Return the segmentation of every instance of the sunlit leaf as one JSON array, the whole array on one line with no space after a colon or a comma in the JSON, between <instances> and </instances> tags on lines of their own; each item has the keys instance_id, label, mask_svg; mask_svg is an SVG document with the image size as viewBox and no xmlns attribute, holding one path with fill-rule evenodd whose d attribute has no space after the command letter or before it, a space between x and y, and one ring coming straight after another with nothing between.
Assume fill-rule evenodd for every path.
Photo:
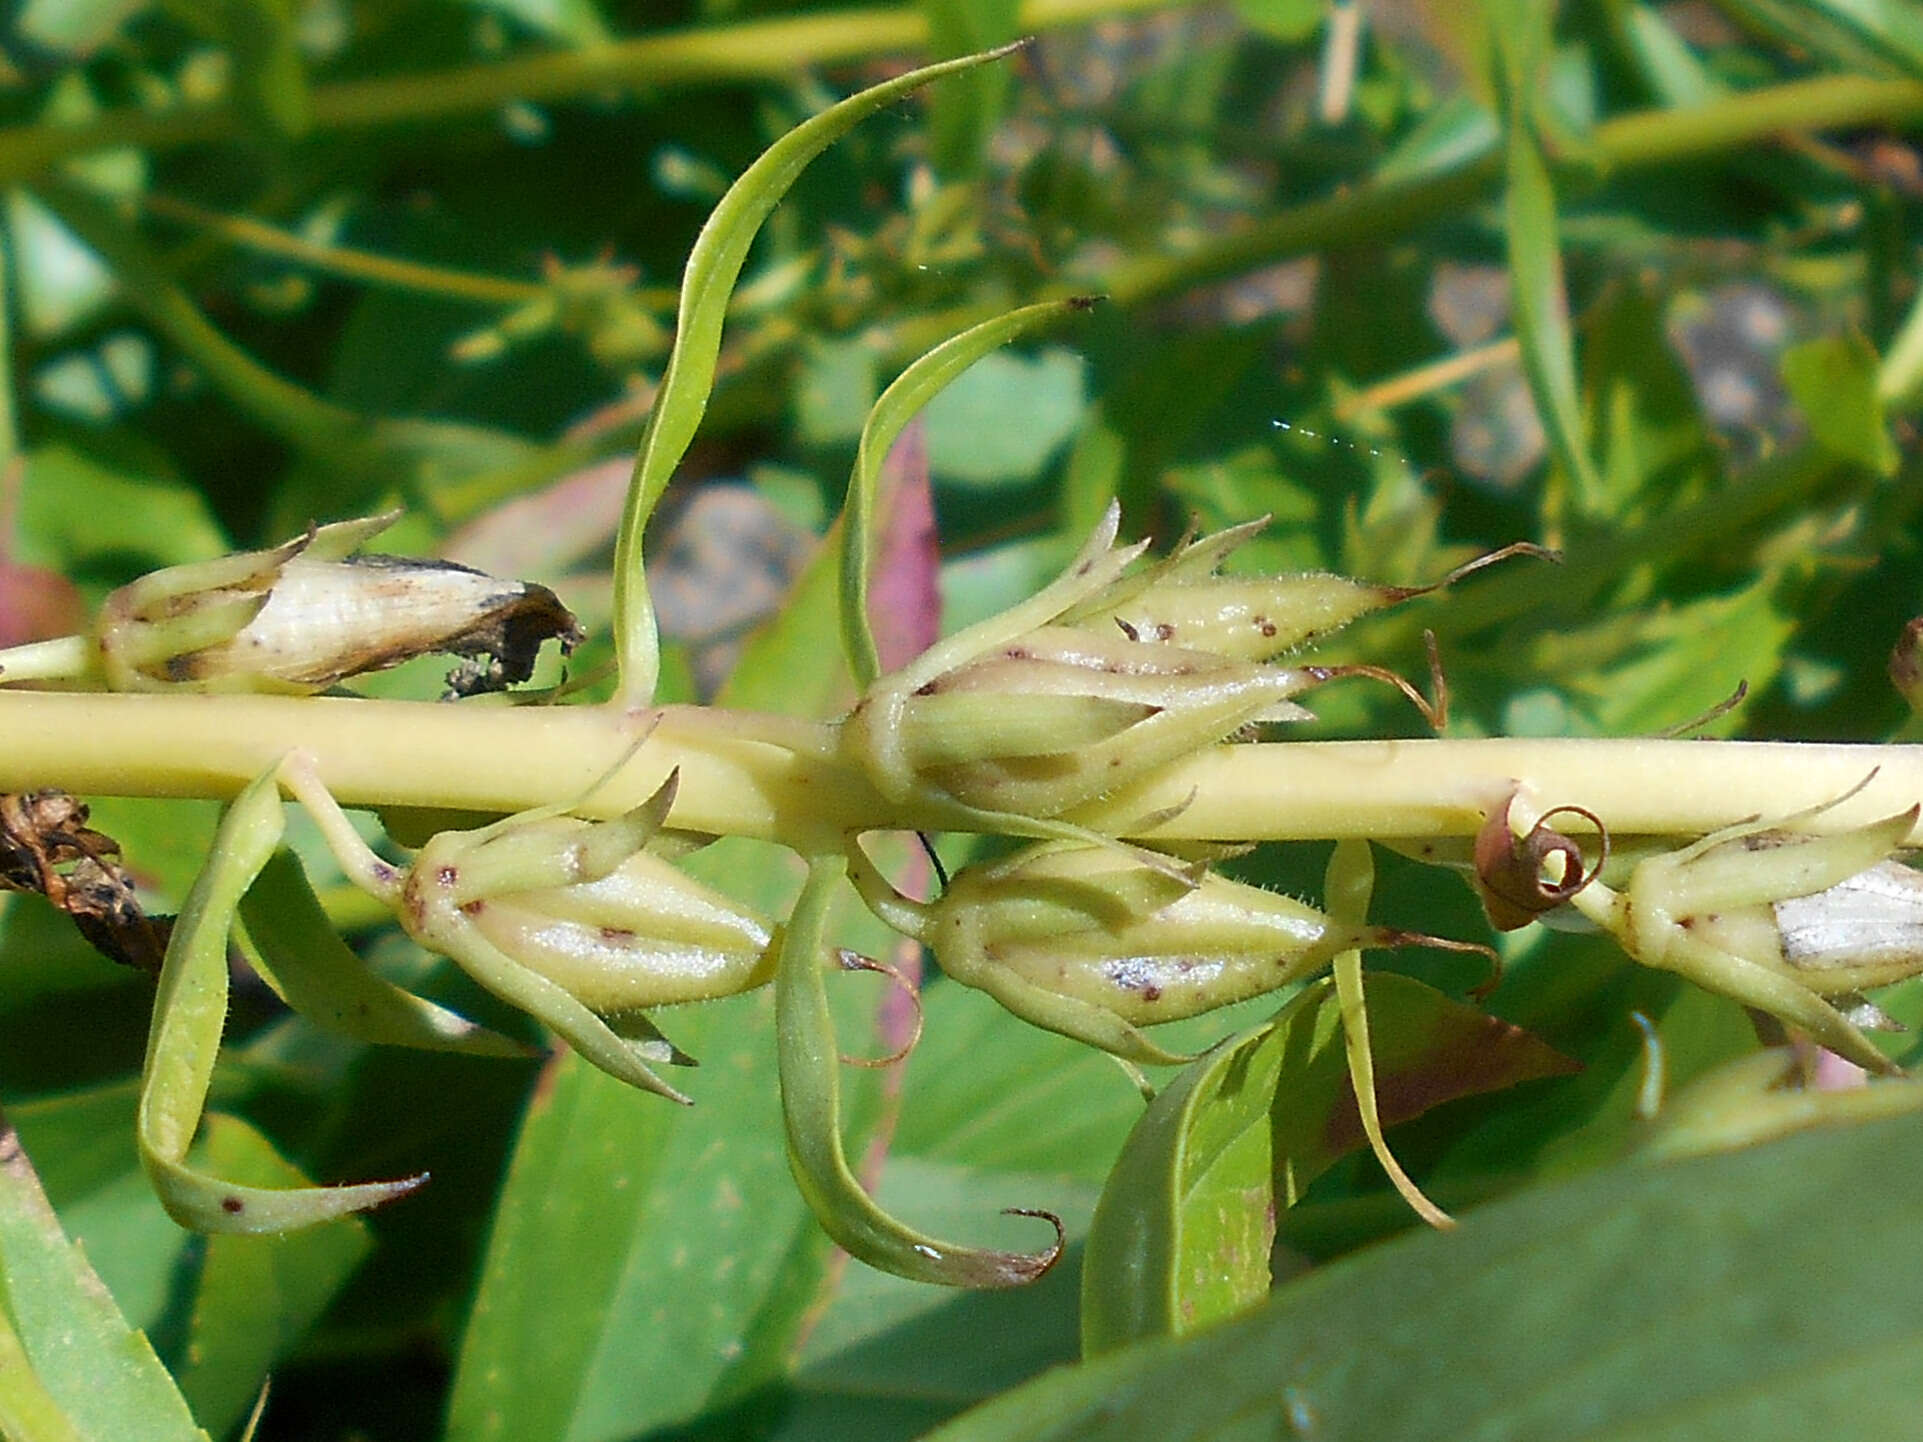
<instances>
[{"instance_id":1,"label":"sunlit leaf","mask_svg":"<svg viewBox=\"0 0 1923 1442\"><path fill-rule=\"evenodd\" d=\"M1419 1233L1298 1278L1249 1315L1187 1337L1149 1341L1028 1384L934 1434L930 1442L1115 1442L1146 1437L1182 1442L1274 1435L1519 1439L1735 1435L1786 1442L1806 1436L1811 1416L1837 1435L1876 1435L1911 1407L1910 1378L1923 1360L1923 1339L1905 1269L1888 1265L1923 1225L1923 1143L1911 1118L1800 1135L1742 1152L1660 1166L1623 1166L1529 1192L1467 1215L1456 1233Z\"/></svg>"}]
</instances>

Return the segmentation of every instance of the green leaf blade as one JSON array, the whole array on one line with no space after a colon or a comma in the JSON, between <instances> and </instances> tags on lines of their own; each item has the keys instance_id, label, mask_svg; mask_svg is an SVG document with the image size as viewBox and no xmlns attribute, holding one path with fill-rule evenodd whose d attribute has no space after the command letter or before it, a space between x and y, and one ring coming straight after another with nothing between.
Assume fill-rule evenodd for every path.
<instances>
[{"instance_id":1,"label":"green leaf blade","mask_svg":"<svg viewBox=\"0 0 1923 1442\"><path fill-rule=\"evenodd\" d=\"M1899 1438L1914 1419L1913 1380L1923 1352L1909 1269L1888 1261L1908 1254L1923 1219L1923 1139L1911 1118L1807 1133L1742 1152L1662 1166L1625 1166L1542 1188L1469 1214L1455 1234L1416 1234L1327 1267L1281 1290L1259 1311L1192 1337L1148 1342L1026 1386L933 1435L930 1442L1107 1442L1146 1437L1189 1442L1254 1435L1481 1439L1739 1436L1781 1442L1811 1435Z\"/></svg>"},{"instance_id":2,"label":"green leaf blade","mask_svg":"<svg viewBox=\"0 0 1923 1442\"><path fill-rule=\"evenodd\" d=\"M1317 1175L1365 1142L1342 1041L1339 1011L1331 985L1320 981L1297 995L1272 1020L1192 1066L1160 1093L1132 1134L1106 1186L1092 1226L1084 1270L1083 1331L1085 1355L1098 1355L1144 1337L1184 1333L1248 1307L1270 1290L1269 1252L1277 1210L1293 1204ZM1573 1069L1573 1064L1532 1037L1406 977L1380 972L1366 978L1380 1110L1385 1125L1414 1118L1442 1102Z\"/></svg>"}]
</instances>

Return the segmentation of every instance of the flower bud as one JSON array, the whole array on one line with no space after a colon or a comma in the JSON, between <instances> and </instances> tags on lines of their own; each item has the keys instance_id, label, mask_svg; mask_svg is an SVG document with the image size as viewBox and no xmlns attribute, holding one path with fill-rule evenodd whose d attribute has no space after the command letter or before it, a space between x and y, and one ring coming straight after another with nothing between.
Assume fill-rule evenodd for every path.
<instances>
[{"instance_id":1,"label":"flower bud","mask_svg":"<svg viewBox=\"0 0 1923 1442\"><path fill-rule=\"evenodd\" d=\"M1321 572L1245 577L1218 575L1220 564L1268 524L1267 517L1181 544L1167 557L1113 583L1063 617L1065 624L1101 631L1117 628L1131 639L1173 644L1249 662L1267 661L1375 611L1447 586L1470 572L1514 554L1553 555L1529 544L1509 546L1471 561L1429 586L1392 586Z\"/></svg>"},{"instance_id":2,"label":"flower bud","mask_svg":"<svg viewBox=\"0 0 1923 1442\"><path fill-rule=\"evenodd\" d=\"M1057 818L1254 722L1300 718L1308 714L1286 699L1318 678L1309 672L1266 666L1217 653L1131 637L1118 629L1063 625L1057 621L1113 583L1143 548L1114 546L1118 514L1114 508L1064 576L1028 601L943 641L901 671L877 681L844 724L841 743L891 800L930 795L988 812Z\"/></svg>"},{"instance_id":3,"label":"flower bud","mask_svg":"<svg viewBox=\"0 0 1923 1442\"><path fill-rule=\"evenodd\" d=\"M442 833L422 851L413 871L416 888L432 878L475 931L507 956L559 985L594 1012L606 1015L723 996L760 986L773 976L772 931L761 918L660 858L640 849L622 850L634 833L633 814L602 823L550 816L473 840L471 833ZM554 874L581 857L590 858L566 876Z\"/></svg>"},{"instance_id":4,"label":"flower bud","mask_svg":"<svg viewBox=\"0 0 1923 1442\"><path fill-rule=\"evenodd\" d=\"M1870 1070L1887 1073L1897 1069L1857 1028L1892 1025L1857 993L1923 973L1923 878L1890 858L1914 828L1919 810L1911 810L1834 835L1816 836L1775 824L1741 823L1681 849L1638 859L1620 892L1588 874L1568 902L1586 918L1612 934L1636 962L1671 971L1808 1033L1819 1044ZM1792 826L1814 812L1788 819Z\"/></svg>"},{"instance_id":5,"label":"flower bud","mask_svg":"<svg viewBox=\"0 0 1923 1442\"><path fill-rule=\"evenodd\" d=\"M483 987L552 1028L589 1062L617 1079L684 1103L689 1100L654 1073L650 1063L692 1064L646 1019L644 1008L735 994L770 980L779 940L760 918L643 849L659 835L676 791L673 773L649 800L618 818L592 823L555 806L518 814L477 830L440 832L429 839L405 868L373 854L315 774L310 758L295 752L279 767L279 779L311 813L348 878L393 908L404 931L421 945L450 958Z\"/></svg>"},{"instance_id":6,"label":"flower bud","mask_svg":"<svg viewBox=\"0 0 1923 1442\"><path fill-rule=\"evenodd\" d=\"M597 1016L621 1015L645 1008L730 995L763 984L773 976L773 931L760 917L644 849L659 833L673 802L677 777L673 773L654 795L622 816L596 823L551 808L515 816L478 830L439 832L419 851L399 890L401 925L424 944L462 960L461 948L477 939L498 955L549 980Z\"/></svg>"},{"instance_id":7,"label":"flower bud","mask_svg":"<svg viewBox=\"0 0 1923 1442\"><path fill-rule=\"evenodd\" d=\"M1137 1028L1190 1017L1306 979L1349 948L1388 946L1431 940L1391 929L1340 923L1305 903L1210 873L1184 879L1134 859L1114 847L1047 841L997 863L964 869L936 902L917 904L900 897L859 853L854 857L854 881L873 911L894 927L924 942L951 978L984 991L1025 1020L1139 1063L1170 1064L1185 1059L1150 1042Z\"/></svg>"},{"instance_id":8,"label":"flower bud","mask_svg":"<svg viewBox=\"0 0 1923 1442\"><path fill-rule=\"evenodd\" d=\"M1823 997L1846 997L1923 973L1923 876L1890 855L1914 824L1916 812L1910 811L1847 833L1819 838L1778 830L1756 832L1722 844L1700 859L1699 873L1713 867L1729 873L1729 881L1741 886L1745 866L1758 874L1749 894L1765 879L1786 889L1786 893L1732 907L1707 893L1708 874L1692 877L1692 928L1712 943L1790 976Z\"/></svg>"},{"instance_id":9,"label":"flower bud","mask_svg":"<svg viewBox=\"0 0 1923 1442\"><path fill-rule=\"evenodd\" d=\"M527 680L541 643L552 636L570 650L582 634L572 615L546 587L496 578L449 562L350 554L397 519L398 513L319 527L276 548L165 569L140 578L107 597L94 633L102 675L110 689L312 693L353 675L385 669L422 654L442 652L471 658L447 678L453 695L475 694Z\"/></svg>"}]
</instances>

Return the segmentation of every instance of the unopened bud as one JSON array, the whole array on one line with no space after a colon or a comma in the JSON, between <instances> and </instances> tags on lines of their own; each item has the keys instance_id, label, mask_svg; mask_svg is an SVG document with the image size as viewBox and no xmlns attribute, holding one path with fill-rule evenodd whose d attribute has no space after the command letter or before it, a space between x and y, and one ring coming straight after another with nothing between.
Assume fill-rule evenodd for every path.
<instances>
[{"instance_id":1,"label":"unopened bud","mask_svg":"<svg viewBox=\"0 0 1923 1442\"><path fill-rule=\"evenodd\" d=\"M606 1015L729 995L761 985L773 976L772 931L763 919L647 850L673 800L672 780L646 802L620 817L598 823L565 814L537 813L471 832L440 832L418 853L403 888L402 924L426 944L454 955L469 928L508 958L556 983L595 1014Z\"/></svg>"},{"instance_id":2,"label":"unopened bud","mask_svg":"<svg viewBox=\"0 0 1923 1442\"><path fill-rule=\"evenodd\" d=\"M1184 1059L1152 1043L1138 1028L1195 1016L1306 979L1344 950L1434 941L1388 928L1343 924L1305 903L1210 873L1186 877L1147 865L1117 848L1049 841L1002 861L961 871L938 900L923 905L902 899L859 854L855 858L855 882L871 908L888 923L925 943L949 977L988 993L1012 1012L1033 1023L1137 1062L1166 1065Z\"/></svg>"},{"instance_id":3,"label":"unopened bud","mask_svg":"<svg viewBox=\"0 0 1923 1442\"><path fill-rule=\"evenodd\" d=\"M1923 876L1891 855L1915 823L1915 810L1851 832L1818 838L1777 830L1757 832L1725 844L1728 850L1703 860L1738 874L1746 864L1797 892L1736 907L1700 901L1690 924L1707 939L1747 958L1784 970L1821 996L1843 997L1923 974Z\"/></svg>"},{"instance_id":4,"label":"unopened bud","mask_svg":"<svg viewBox=\"0 0 1923 1442\"><path fill-rule=\"evenodd\" d=\"M472 658L448 677L454 695L494 690L529 679L541 642L556 637L566 652L582 637L573 616L546 587L494 577L443 561L351 554L398 518L393 514L319 527L276 548L165 569L140 578L107 597L94 633L102 674L109 689L135 691L179 689L307 694L357 674L385 669L422 654L445 653Z\"/></svg>"},{"instance_id":5,"label":"unopened bud","mask_svg":"<svg viewBox=\"0 0 1923 1442\"><path fill-rule=\"evenodd\" d=\"M1217 575L1218 568L1232 553L1266 526L1266 517L1182 544L1167 557L1113 583L1065 616L1064 623L1097 630L1118 629L1132 639L1177 645L1246 661L1267 661L1341 628L1370 613L1441 588L1482 567L1515 554L1554 555L1528 543L1510 546L1468 562L1429 586L1393 586L1319 572L1247 577Z\"/></svg>"},{"instance_id":6,"label":"unopened bud","mask_svg":"<svg viewBox=\"0 0 1923 1442\"><path fill-rule=\"evenodd\" d=\"M1825 809L1821 807L1775 824L1741 823L1676 851L1639 858L1620 892L1589 874L1568 902L1585 917L1613 935L1633 959L1672 972L1809 1033L1819 1044L1868 1069L1887 1073L1897 1069L1858 1029L1891 1025L1859 992L1923 973L1923 879L1891 858L1916 826L1917 808L1847 831L1821 837L1793 829L1796 823ZM1528 836L1544 831L1539 821Z\"/></svg>"},{"instance_id":7,"label":"unopened bud","mask_svg":"<svg viewBox=\"0 0 1923 1442\"><path fill-rule=\"evenodd\" d=\"M1061 618L1115 581L1142 549L1114 546L1117 513L1113 508L1069 571L1034 598L939 643L908 667L875 683L843 727L843 746L894 801L929 794L985 811L1056 818L1256 722L1300 718L1308 714L1287 699L1319 678L1305 671L1266 666L1205 650L1133 638L1119 631L1058 624Z\"/></svg>"},{"instance_id":8,"label":"unopened bud","mask_svg":"<svg viewBox=\"0 0 1923 1442\"><path fill-rule=\"evenodd\" d=\"M455 961L480 985L549 1026L594 1066L623 1081L685 1103L688 1099L655 1074L651 1063L691 1063L654 1028L643 1009L734 994L770 980L777 938L759 917L642 849L659 834L676 791L673 773L651 799L622 816L603 822L582 821L558 806L519 814L478 830L441 832L429 839L406 868L385 861L369 850L314 772L311 760L297 753L282 763L279 779L310 810L348 877L393 908L404 931L418 943Z\"/></svg>"}]
</instances>

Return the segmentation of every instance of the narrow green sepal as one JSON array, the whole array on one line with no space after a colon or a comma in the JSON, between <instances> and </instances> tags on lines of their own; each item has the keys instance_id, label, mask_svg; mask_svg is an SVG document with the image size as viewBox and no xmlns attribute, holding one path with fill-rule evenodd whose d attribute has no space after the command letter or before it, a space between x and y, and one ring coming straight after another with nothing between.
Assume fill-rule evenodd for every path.
<instances>
[{"instance_id":1,"label":"narrow green sepal","mask_svg":"<svg viewBox=\"0 0 1923 1442\"><path fill-rule=\"evenodd\" d=\"M283 1231L364 1210L415 1189L425 1177L343 1187L268 1189L235 1187L186 1164L185 1158L200 1122L226 1018L228 997L227 944L240 900L277 847L284 827L275 773L271 771L248 786L225 812L209 859L190 892L170 939L159 980L137 1111L137 1144L143 1165L167 1213L182 1225L209 1232L252 1233Z\"/></svg>"},{"instance_id":2,"label":"narrow green sepal","mask_svg":"<svg viewBox=\"0 0 1923 1442\"><path fill-rule=\"evenodd\" d=\"M255 955L250 958L287 1005L319 1026L367 1042L487 1056L524 1057L535 1054L534 1049L413 994L376 975L333 930L296 857L284 848L274 853L240 903L240 916Z\"/></svg>"},{"instance_id":3,"label":"narrow green sepal","mask_svg":"<svg viewBox=\"0 0 1923 1442\"><path fill-rule=\"evenodd\" d=\"M1026 1284L1048 1270L1061 1254L1063 1230L1054 1217L1038 1212L1056 1227L1055 1243L1040 1253L1017 1253L960 1246L921 1234L884 1212L864 1190L848 1165L839 1128L839 1068L841 1063L821 965L827 916L836 890L846 876L846 858L833 854L815 857L781 944L776 973L777 1049L789 1163L799 1188L826 1233L850 1254L872 1266L912 1280L972 1288L1001 1288Z\"/></svg>"}]
</instances>

